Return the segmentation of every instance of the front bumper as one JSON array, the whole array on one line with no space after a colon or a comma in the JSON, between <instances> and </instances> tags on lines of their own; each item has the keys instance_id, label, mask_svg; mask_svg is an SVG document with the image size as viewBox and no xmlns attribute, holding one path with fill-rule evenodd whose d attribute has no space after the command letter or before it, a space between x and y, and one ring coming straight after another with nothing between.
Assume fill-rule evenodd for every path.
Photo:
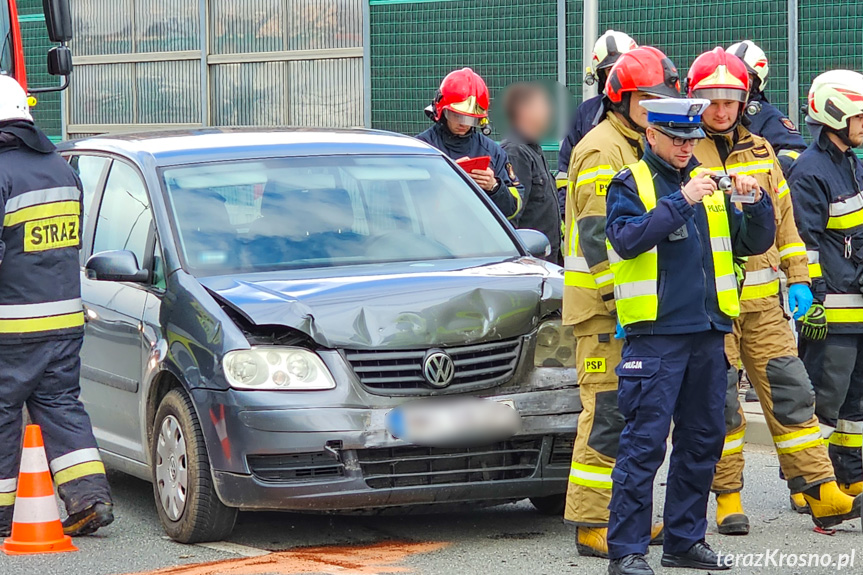
<instances>
[{"instance_id":1,"label":"front bumper","mask_svg":"<svg viewBox=\"0 0 863 575\"><path fill-rule=\"evenodd\" d=\"M265 408L258 393L255 406L247 405L248 394L234 391L193 390L193 396L206 437L217 494L226 505L249 510L295 510L346 511L388 507L475 502L500 502L565 493L569 473L571 451L581 405L577 388L569 386L549 389L547 378L541 390L487 396L489 400L511 401L522 417L523 430L508 441L467 449L420 448L393 437L385 430L385 415L397 401L386 407L339 407ZM533 373L532 381L544 376L542 368Z\"/></svg>"}]
</instances>

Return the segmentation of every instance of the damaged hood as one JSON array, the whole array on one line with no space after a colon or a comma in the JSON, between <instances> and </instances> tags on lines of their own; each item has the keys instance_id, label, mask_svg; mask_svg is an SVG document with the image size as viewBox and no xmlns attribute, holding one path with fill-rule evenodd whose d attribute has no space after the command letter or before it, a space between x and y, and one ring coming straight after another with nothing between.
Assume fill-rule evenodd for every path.
<instances>
[{"instance_id":1,"label":"damaged hood","mask_svg":"<svg viewBox=\"0 0 863 575\"><path fill-rule=\"evenodd\" d=\"M465 262L405 264L324 269L313 273L306 269L300 277L296 271L274 272L198 279L216 297L257 326L282 326L301 331L323 346L362 349L434 347L510 338L530 333L542 318L560 310L563 278L560 268L532 258L522 258L515 260L466 266Z\"/></svg>"}]
</instances>

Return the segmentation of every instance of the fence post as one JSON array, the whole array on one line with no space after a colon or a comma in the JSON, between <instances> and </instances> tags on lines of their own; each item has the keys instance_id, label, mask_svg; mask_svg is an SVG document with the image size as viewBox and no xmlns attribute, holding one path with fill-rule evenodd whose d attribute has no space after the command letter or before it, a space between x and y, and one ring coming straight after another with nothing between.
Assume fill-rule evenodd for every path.
<instances>
[{"instance_id":1,"label":"fence post","mask_svg":"<svg viewBox=\"0 0 863 575\"><path fill-rule=\"evenodd\" d=\"M598 37L598 0L584 0L583 5L583 70L591 65L592 48ZM597 85L589 86L585 85L582 90L583 100L587 100L597 94Z\"/></svg>"},{"instance_id":2,"label":"fence post","mask_svg":"<svg viewBox=\"0 0 863 575\"><path fill-rule=\"evenodd\" d=\"M203 126L207 126L211 125L210 111L209 63L208 65L209 45L208 0L199 0L199 17L200 39L201 58L200 69L200 98L201 122Z\"/></svg>"},{"instance_id":3,"label":"fence post","mask_svg":"<svg viewBox=\"0 0 863 575\"><path fill-rule=\"evenodd\" d=\"M363 11L362 15L363 21L363 117L364 127L371 128L372 104L371 78L370 39L371 35L370 26L370 0L363 0Z\"/></svg>"},{"instance_id":4,"label":"fence post","mask_svg":"<svg viewBox=\"0 0 863 575\"><path fill-rule=\"evenodd\" d=\"M559 83L563 86L567 86L567 54L566 49L567 45L566 30L566 0L557 0L557 77Z\"/></svg>"},{"instance_id":5,"label":"fence post","mask_svg":"<svg viewBox=\"0 0 863 575\"><path fill-rule=\"evenodd\" d=\"M798 0L788 0L788 110L789 118L799 127L800 100L799 102L799 40L798 17Z\"/></svg>"}]
</instances>

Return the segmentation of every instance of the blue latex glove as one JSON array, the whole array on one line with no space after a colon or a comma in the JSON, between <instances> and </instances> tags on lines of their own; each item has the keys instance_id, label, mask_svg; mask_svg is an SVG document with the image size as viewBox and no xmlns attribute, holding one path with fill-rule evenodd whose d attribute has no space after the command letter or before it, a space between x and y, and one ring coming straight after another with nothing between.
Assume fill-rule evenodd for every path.
<instances>
[{"instance_id":1,"label":"blue latex glove","mask_svg":"<svg viewBox=\"0 0 863 575\"><path fill-rule=\"evenodd\" d=\"M625 339L626 335L626 334L623 328L618 322L616 326L615 339Z\"/></svg>"},{"instance_id":2,"label":"blue latex glove","mask_svg":"<svg viewBox=\"0 0 863 575\"><path fill-rule=\"evenodd\" d=\"M789 306L795 320L800 320L809 310L813 303L813 295L809 287L804 284L795 284L790 286L789 291Z\"/></svg>"}]
</instances>

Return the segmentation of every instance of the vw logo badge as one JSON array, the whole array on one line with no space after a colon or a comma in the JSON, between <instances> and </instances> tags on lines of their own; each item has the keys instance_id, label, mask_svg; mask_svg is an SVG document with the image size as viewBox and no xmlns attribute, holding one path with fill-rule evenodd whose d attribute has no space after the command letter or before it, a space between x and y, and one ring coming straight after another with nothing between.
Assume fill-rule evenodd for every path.
<instances>
[{"instance_id":1,"label":"vw logo badge","mask_svg":"<svg viewBox=\"0 0 863 575\"><path fill-rule=\"evenodd\" d=\"M445 352L441 350L431 350L426 356L423 367L423 374L427 382L432 386L438 388L443 388L448 386L453 380L455 370L455 366L451 357Z\"/></svg>"}]
</instances>

